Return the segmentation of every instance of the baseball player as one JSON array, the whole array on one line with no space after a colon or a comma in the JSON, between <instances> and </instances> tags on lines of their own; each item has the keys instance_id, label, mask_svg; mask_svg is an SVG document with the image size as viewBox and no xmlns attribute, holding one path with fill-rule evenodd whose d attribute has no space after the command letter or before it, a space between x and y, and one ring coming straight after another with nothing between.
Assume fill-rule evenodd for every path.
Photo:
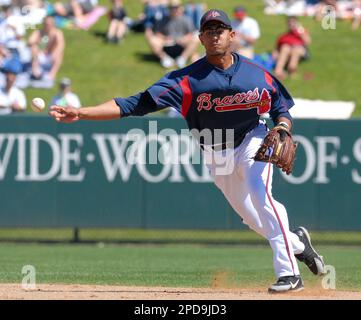
<instances>
[{"instance_id":1,"label":"baseball player","mask_svg":"<svg viewBox=\"0 0 361 320\"><path fill-rule=\"evenodd\" d=\"M290 232L286 208L272 197L272 174L273 166L271 162L255 161L254 157L268 134L275 129L279 132L289 134L292 127L292 119L288 111L294 104L290 95L281 83L272 75L246 58L230 51L230 47L235 35L227 14L221 10L213 9L206 12L201 20L199 38L206 51L206 56L187 67L169 73L144 91L127 98L115 98L97 106L77 109L52 106L49 114L59 122L72 122L80 120L100 120L117 119L130 116L140 116L172 106L183 115L190 129L200 132L207 130L214 133L231 129L235 138L230 142L223 134L221 140L211 143L202 137L198 137L207 164L217 186L241 218L245 224L268 240L273 251L273 263L277 280L269 289L270 293L279 292L298 291L304 289L296 258L305 263L314 274L319 275L324 274L324 264L323 259L312 246L309 234L303 226ZM264 121L259 118L262 113L269 113L275 125L270 132ZM218 170L220 162L223 170Z\"/></svg>"}]
</instances>

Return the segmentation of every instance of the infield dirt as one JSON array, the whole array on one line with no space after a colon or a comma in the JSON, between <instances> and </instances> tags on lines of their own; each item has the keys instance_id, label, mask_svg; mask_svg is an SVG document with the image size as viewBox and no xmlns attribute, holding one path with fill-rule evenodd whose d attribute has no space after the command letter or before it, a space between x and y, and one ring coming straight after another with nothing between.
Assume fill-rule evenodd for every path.
<instances>
[{"instance_id":1,"label":"infield dirt","mask_svg":"<svg viewBox=\"0 0 361 320\"><path fill-rule=\"evenodd\" d=\"M289 294L268 294L266 288L251 288L233 289L211 288L198 288L144 287L88 285L48 284L37 285L36 289L32 290L24 290L20 284L0 284L0 299L3 300L9 299L14 300L91 300L158 300L166 299L175 300L271 300L287 299L308 300L341 300L345 299L354 300L361 300L361 292L330 290L326 290L318 288L307 288L300 292Z\"/></svg>"}]
</instances>

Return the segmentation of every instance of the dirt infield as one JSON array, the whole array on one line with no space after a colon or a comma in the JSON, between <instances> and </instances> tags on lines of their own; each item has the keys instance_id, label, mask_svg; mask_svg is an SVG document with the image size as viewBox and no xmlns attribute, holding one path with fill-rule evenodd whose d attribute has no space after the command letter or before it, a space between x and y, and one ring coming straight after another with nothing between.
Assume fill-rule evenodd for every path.
<instances>
[{"instance_id":1,"label":"dirt infield","mask_svg":"<svg viewBox=\"0 0 361 320\"><path fill-rule=\"evenodd\" d=\"M47 284L37 285L36 290L25 290L18 284L0 284L0 300L8 299L15 300L69 300L73 299L80 300L90 300L94 299L101 300L161 300L165 299L174 300L182 300L187 299L192 300L196 299L203 300L261 300L284 299L295 299L300 300L306 299L317 300L321 299L334 300L350 299L355 300L361 300L361 292L326 290L316 288L310 289L306 289L300 292L291 294L268 294L265 288L219 289L221 288L187 288L153 287L102 286L100 285L75 285Z\"/></svg>"}]
</instances>

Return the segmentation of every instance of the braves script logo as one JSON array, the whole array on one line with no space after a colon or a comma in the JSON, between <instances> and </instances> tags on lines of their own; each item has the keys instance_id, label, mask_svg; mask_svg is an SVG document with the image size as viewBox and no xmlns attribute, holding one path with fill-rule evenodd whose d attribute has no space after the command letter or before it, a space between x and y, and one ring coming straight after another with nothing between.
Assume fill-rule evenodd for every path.
<instances>
[{"instance_id":1,"label":"braves script logo","mask_svg":"<svg viewBox=\"0 0 361 320\"><path fill-rule=\"evenodd\" d=\"M204 93L200 94L197 98L198 106L198 111L207 110L211 110L214 106L215 112L224 112L238 110L248 110L256 108L258 114L268 113L271 108L271 97L267 89L263 89L261 95L259 93L259 89L257 88L244 93L239 93L232 95L226 96L222 98L216 98L212 99L212 94Z\"/></svg>"},{"instance_id":2,"label":"braves script logo","mask_svg":"<svg viewBox=\"0 0 361 320\"><path fill-rule=\"evenodd\" d=\"M219 17L221 15L216 11L212 11L208 14L207 19Z\"/></svg>"}]
</instances>

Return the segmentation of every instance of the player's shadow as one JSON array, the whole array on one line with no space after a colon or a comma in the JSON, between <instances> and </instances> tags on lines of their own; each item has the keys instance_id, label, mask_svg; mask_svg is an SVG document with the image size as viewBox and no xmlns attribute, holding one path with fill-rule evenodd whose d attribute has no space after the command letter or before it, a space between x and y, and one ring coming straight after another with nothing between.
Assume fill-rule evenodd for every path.
<instances>
[{"instance_id":1,"label":"player's shadow","mask_svg":"<svg viewBox=\"0 0 361 320\"><path fill-rule=\"evenodd\" d=\"M159 60L154 54L146 52L137 52L136 51L135 56L139 61L146 62L150 62L159 64Z\"/></svg>"}]
</instances>

